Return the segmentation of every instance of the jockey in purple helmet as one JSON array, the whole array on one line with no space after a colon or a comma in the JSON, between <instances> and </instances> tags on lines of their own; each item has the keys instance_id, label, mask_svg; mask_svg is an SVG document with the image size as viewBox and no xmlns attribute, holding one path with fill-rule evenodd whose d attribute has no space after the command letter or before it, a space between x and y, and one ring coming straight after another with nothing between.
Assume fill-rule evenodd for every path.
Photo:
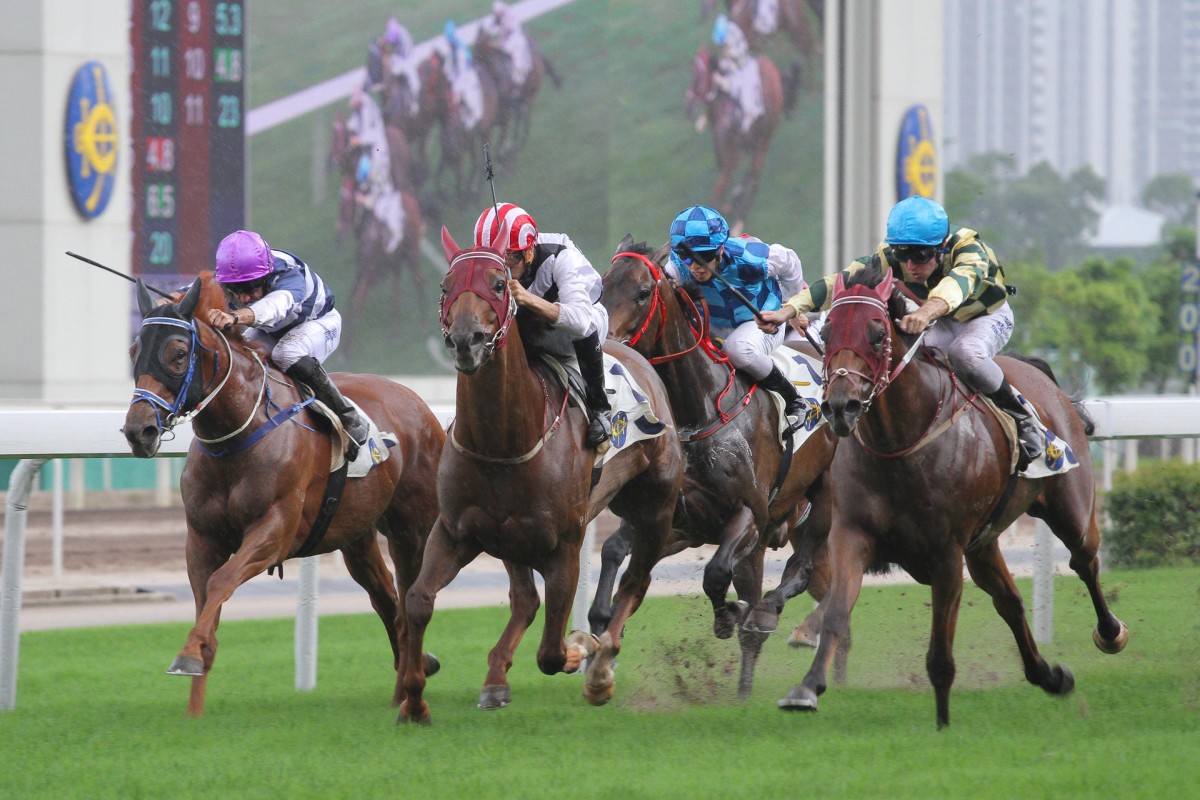
<instances>
[{"instance_id":1,"label":"jockey in purple helmet","mask_svg":"<svg viewBox=\"0 0 1200 800\"><path fill-rule=\"evenodd\" d=\"M209 310L208 323L224 331L236 324L244 325L243 338L267 344L271 349L271 360L288 376L311 387L316 397L338 415L352 441L347 454L352 461L360 445L366 444L368 430L362 418L331 381L321 364L339 345L342 328L341 314L334 308L334 296L321 279L303 260L288 251L270 248L260 235L251 231L239 230L225 237L219 245L216 256L216 278L228 295L233 312L216 309Z\"/></svg>"}]
</instances>

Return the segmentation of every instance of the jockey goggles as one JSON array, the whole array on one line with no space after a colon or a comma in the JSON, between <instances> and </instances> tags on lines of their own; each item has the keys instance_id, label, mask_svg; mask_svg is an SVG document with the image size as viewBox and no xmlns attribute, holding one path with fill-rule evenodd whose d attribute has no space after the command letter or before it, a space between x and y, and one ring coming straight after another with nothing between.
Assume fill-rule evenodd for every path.
<instances>
[{"instance_id":1,"label":"jockey goggles","mask_svg":"<svg viewBox=\"0 0 1200 800\"><path fill-rule=\"evenodd\" d=\"M712 263L717 257L719 248L706 250L686 249L680 248L684 251L676 250L674 252L682 264L689 267L693 262L692 255L702 265L706 266Z\"/></svg>"},{"instance_id":2,"label":"jockey goggles","mask_svg":"<svg viewBox=\"0 0 1200 800\"><path fill-rule=\"evenodd\" d=\"M938 247L927 245L892 245L892 252L901 264L908 262L919 263L926 263L937 255Z\"/></svg>"}]
</instances>

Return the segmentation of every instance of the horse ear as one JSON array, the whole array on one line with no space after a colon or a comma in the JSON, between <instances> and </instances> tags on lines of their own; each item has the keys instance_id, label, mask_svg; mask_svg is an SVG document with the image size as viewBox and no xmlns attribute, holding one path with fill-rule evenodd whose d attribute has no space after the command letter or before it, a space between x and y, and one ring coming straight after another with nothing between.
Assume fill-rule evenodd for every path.
<instances>
[{"instance_id":1,"label":"horse ear","mask_svg":"<svg viewBox=\"0 0 1200 800\"><path fill-rule=\"evenodd\" d=\"M192 319L201 294L202 286L201 280L198 277L192 284L186 293L176 306L178 312L183 319Z\"/></svg>"},{"instance_id":2,"label":"horse ear","mask_svg":"<svg viewBox=\"0 0 1200 800\"><path fill-rule=\"evenodd\" d=\"M136 292L139 310L143 318L149 317L155 307L155 303L143 281L139 278L136 282Z\"/></svg>"},{"instance_id":3,"label":"horse ear","mask_svg":"<svg viewBox=\"0 0 1200 800\"><path fill-rule=\"evenodd\" d=\"M878 298L886 305L887 305L891 297L894 285L894 279L892 271L888 270L885 275L884 279L879 282L875 288L875 292Z\"/></svg>"},{"instance_id":4,"label":"horse ear","mask_svg":"<svg viewBox=\"0 0 1200 800\"><path fill-rule=\"evenodd\" d=\"M651 254L651 261L661 268L666 264L671 251L669 242L662 245Z\"/></svg>"},{"instance_id":5,"label":"horse ear","mask_svg":"<svg viewBox=\"0 0 1200 800\"><path fill-rule=\"evenodd\" d=\"M837 273L835 284L832 292L831 297L835 298L846 291L844 272Z\"/></svg>"},{"instance_id":6,"label":"horse ear","mask_svg":"<svg viewBox=\"0 0 1200 800\"><path fill-rule=\"evenodd\" d=\"M452 261L454 256L461 251L453 239L447 227L442 225L441 240L445 256L449 264Z\"/></svg>"},{"instance_id":7,"label":"horse ear","mask_svg":"<svg viewBox=\"0 0 1200 800\"><path fill-rule=\"evenodd\" d=\"M634 243L633 237L630 233L626 233L619 243L617 247L616 253L628 252Z\"/></svg>"}]
</instances>

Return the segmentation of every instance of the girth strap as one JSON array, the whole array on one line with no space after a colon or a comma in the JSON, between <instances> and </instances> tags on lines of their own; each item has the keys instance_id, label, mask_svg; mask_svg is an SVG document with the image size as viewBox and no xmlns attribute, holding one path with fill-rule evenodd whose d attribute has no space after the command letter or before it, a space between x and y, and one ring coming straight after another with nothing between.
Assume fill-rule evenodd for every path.
<instances>
[{"instance_id":1,"label":"girth strap","mask_svg":"<svg viewBox=\"0 0 1200 800\"><path fill-rule=\"evenodd\" d=\"M307 557L313 553L325 534L332 519L338 508L345 485L350 461L344 460L342 466L330 474L318 515L303 545L295 557Z\"/></svg>"}]
</instances>

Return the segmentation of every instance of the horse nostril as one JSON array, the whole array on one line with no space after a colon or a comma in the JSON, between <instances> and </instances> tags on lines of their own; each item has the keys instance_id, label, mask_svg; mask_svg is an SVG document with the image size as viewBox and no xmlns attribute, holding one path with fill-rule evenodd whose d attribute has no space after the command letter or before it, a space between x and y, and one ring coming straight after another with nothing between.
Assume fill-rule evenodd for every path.
<instances>
[{"instance_id":1,"label":"horse nostril","mask_svg":"<svg viewBox=\"0 0 1200 800\"><path fill-rule=\"evenodd\" d=\"M444 337L444 346L448 349L453 349L454 345L450 336L447 333Z\"/></svg>"},{"instance_id":2,"label":"horse nostril","mask_svg":"<svg viewBox=\"0 0 1200 800\"><path fill-rule=\"evenodd\" d=\"M863 404L858 400L853 399L846 402L844 409L844 413L849 416L857 416L860 412Z\"/></svg>"},{"instance_id":3,"label":"horse nostril","mask_svg":"<svg viewBox=\"0 0 1200 800\"><path fill-rule=\"evenodd\" d=\"M821 402L820 408L823 416L827 417L827 418L832 416L832 408L828 401Z\"/></svg>"},{"instance_id":4,"label":"horse nostril","mask_svg":"<svg viewBox=\"0 0 1200 800\"><path fill-rule=\"evenodd\" d=\"M481 331L476 331L472 333L471 340L472 347L482 345L486 338L485 334Z\"/></svg>"}]
</instances>

